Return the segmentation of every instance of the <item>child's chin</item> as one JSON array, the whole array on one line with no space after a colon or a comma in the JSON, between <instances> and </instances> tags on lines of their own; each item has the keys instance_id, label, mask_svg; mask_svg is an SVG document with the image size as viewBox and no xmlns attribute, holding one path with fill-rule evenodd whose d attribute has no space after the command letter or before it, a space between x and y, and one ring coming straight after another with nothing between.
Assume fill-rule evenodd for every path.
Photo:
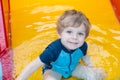
<instances>
[{"instance_id":1,"label":"child's chin","mask_svg":"<svg viewBox=\"0 0 120 80\"><path fill-rule=\"evenodd\" d=\"M70 47L69 50L74 50L78 48L75 47Z\"/></svg>"}]
</instances>

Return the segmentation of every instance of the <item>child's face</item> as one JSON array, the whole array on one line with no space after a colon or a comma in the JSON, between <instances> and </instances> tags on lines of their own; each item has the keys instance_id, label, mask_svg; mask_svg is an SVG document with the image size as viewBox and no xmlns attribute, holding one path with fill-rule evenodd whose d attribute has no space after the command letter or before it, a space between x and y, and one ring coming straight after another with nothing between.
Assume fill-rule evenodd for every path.
<instances>
[{"instance_id":1,"label":"child's face","mask_svg":"<svg viewBox=\"0 0 120 80\"><path fill-rule=\"evenodd\" d=\"M85 27L82 23L80 27L69 27L65 28L59 36L60 36L61 40L61 42L64 46L65 47L69 50L73 50L77 48L82 46L84 42L86 36L85 31Z\"/></svg>"}]
</instances>

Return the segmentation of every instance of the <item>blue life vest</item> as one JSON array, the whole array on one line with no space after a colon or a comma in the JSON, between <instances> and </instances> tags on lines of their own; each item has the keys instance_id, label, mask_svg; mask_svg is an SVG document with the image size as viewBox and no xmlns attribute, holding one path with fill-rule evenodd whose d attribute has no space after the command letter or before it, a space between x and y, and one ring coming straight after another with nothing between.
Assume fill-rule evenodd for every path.
<instances>
[{"instance_id":1,"label":"blue life vest","mask_svg":"<svg viewBox=\"0 0 120 80\"><path fill-rule=\"evenodd\" d=\"M60 73L60 75L61 73L63 77L66 78L70 77L72 73L72 72L75 68L76 66L79 62L80 58L84 56L84 55L80 49L76 49L73 53L68 53L62 50L59 56L56 61L51 63L52 67L52 70Z\"/></svg>"}]
</instances>

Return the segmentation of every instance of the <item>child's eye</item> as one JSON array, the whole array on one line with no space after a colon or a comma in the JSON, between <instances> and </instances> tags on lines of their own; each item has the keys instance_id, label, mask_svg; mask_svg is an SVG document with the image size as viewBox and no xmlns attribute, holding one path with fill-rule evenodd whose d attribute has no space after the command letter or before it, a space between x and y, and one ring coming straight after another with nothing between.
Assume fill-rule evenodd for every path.
<instances>
[{"instance_id":1,"label":"child's eye","mask_svg":"<svg viewBox=\"0 0 120 80\"><path fill-rule=\"evenodd\" d=\"M85 34L82 33L78 33L80 36Z\"/></svg>"},{"instance_id":2,"label":"child's eye","mask_svg":"<svg viewBox=\"0 0 120 80\"><path fill-rule=\"evenodd\" d=\"M72 31L65 31L68 33L72 33Z\"/></svg>"}]
</instances>

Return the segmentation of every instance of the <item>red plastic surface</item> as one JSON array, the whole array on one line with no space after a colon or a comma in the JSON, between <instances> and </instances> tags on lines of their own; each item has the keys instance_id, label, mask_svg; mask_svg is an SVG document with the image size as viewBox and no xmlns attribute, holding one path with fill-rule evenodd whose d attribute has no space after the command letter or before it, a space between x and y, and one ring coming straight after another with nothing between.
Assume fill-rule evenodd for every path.
<instances>
[{"instance_id":1,"label":"red plastic surface","mask_svg":"<svg viewBox=\"0 0 120 80\"><path fill-rule=\"evenodd\" d=\"M8 33L10 25L8 22L10 18L9 19L8 15L6 19L6 14L9 14L9 10L8 3L9 5L9 0L0 0L0 61L2 64L3 78L2 80L14 80L12 75L14 74L12 74L13 68L12 53L12 51L10 45L8 45L10 41L9 41L8 37L9 38L8 36L9 32ZM3 7L6 6L8 7Z\"/></svg>"},{"instance_id":2,"label":"red plastic surface","mask_svg":"<svg viewBox=\"0 0 120 80\"><path fill-rule=\"evenodd\" d=\"M119 22L120 24L120 0L111 0L111 3L113 7L114 11Z\"/></svg>"}]
</instances>

